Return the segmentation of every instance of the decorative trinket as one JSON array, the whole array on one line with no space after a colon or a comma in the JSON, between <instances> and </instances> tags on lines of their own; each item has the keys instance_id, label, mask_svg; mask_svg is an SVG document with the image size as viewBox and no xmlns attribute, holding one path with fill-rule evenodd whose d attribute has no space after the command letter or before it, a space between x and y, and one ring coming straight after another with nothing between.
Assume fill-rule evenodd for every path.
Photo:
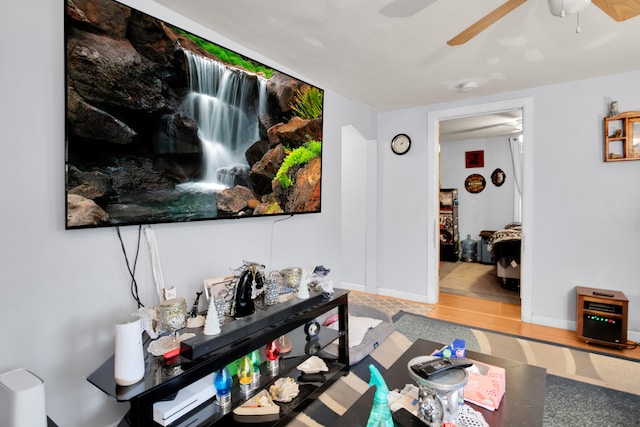
<instances>
[{"instance_id":1,"label":"decorative trinket","mask_svg":"<svg viewBox=\"0 0 640 427\"><path fill-rule=\"evenodd\" d=\"M214 386L216 389L216 400L220 406L227 406L231 404L231 397L232 379L230 374L227 368L223 367L216 372L214 379Z\"/></svg>"},{"instance_id":2,"label":"decorative trinket","mask_svg":"<svg viewBox=\"0 0 640 427\"><path fill-rule=\"evenodd\" d=\"M293 378L287 377L285 378L280 378L270 387L269 391L272 398L276 401L286 403L291 402L294 398L298 396L299 392L299 386Z\"/></svg>"},{"instance_id":3,"label":"decorative trinket","mask_svg":"<svg viewBox=\"0 0 640 427\"><path fill-rule=\"evenodd\" d=\"M215 302L211 299L207 315L205 322L203 334L207 335L216 335L221 332L218 315Z\"/></svg>"},{"instance_id":4,"label":"decorative trinket","mask_svg":"<svg viewBox=\"0 0 640 427\"><path fill-rule=\"evenodd\" d=\"M241 274L236 288L235 309L235 317L238 318L245 317L254 313L255 311L255 307L254 300L257 294L257 291L262 289L264 285L264 277L260 269L264 267L255 263L246 263L245 261L246 270Z\"/></svg>"},{"instance_id":5,"label":"decorative trinket","mask_svg":"<svg viewBox=\"0 0 640 427\"><path fill-rule=\"evenodd\" d=\"M191 317L197 317L199 309L199 300L203 292L201 290L200 292L196 292L196 297L190 312Z\"/></svg>"},{"instance_id":6,"label":"decorative trinket","mask_svg":"<svg viewBox=\"0 0 640 427\"><path fill-rule=\"evenodd\" d=\"M241 358L241 359L238 365L237 375L240 386L241 392L246 395L250 393L252 388L253 378L254 373L253 366L249 357L246 355Z\"/></svg>"},{"instance_id":7,"label":"decorative trinket","mask_svg":"<svg viewBox=\"0 0 640 427\"><path fill-rule=\"evenodd\" d=\"M295 367L306 374L310 374L322 372L326 372L329 370L326 364L323 359L322 359L317 356L312 356L306 360L302 363Z\"/></svg>"},{"instance_id":8,"label":"decorative trinket","mask_svg":"<svg viewBox=\"0 0 640 427\"><path fill-rule=\"evenodd\" d=\"M175 298L163 302L159 307L160 328L162 332L174 332L187 326L187 319L186 304L184 298Z\"/></svg>"},{"instance_id":9,"label":"decorative trinket","mask_svg":"<svg viewBox=\"0 0 640 427\"><path fill-rule=\"evenodd\" d=\"M279 361L280 349L279 345L278 340L273 340L266 346L265 351L265 355L267 359L267 366L269 369L271 374L277 374L279 367Z\"/></svg>"}]
</instances>

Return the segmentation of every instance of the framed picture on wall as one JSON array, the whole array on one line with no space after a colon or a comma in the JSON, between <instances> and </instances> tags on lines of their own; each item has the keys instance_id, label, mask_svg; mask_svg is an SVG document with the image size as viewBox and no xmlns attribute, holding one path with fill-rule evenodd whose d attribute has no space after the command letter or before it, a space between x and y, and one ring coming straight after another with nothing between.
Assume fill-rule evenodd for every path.
<instances>
[{"instance_id":1,"label":"framed picture on wall","mask_svg":"<svg viewBox=\"0 0 640 427\"><path fill-rule=\"evenodd\" d=\"M484 167L484 150L478 150L476 151L471 151L465 152L465 164L466 168L475 168Z\"/></svg>"},{"instance_id":2,"label":"framed picture on wall","mask_svg":"<svg viewBox=\"0 0 640 427\"><path fill-rule=\"evenodd\" d=\"M498 187L502 186L506 178L506 175L502 169L498 168L496 168L493 172L491 176L491 180L493 184L497 187Z\"/></svg>"}]
</instances>

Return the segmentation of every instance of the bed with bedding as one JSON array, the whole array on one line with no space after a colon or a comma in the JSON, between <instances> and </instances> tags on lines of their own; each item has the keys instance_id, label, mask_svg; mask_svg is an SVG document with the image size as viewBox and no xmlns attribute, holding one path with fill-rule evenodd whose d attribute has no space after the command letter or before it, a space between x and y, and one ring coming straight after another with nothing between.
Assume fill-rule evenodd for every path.
<instances>
[{"instance_id":1,"label":"bed with bedding","mask_svg":"<svg viewBox=\"0 0 640 427\"><path fill-rule=\"evenodd\" d=\"M514 287L519 287L520 279L521 245L521 223L512 223L507 225L504 229L494 232L489 241L487 247L496 262L497 268L497 276L503 280L503 286L511 288Z\"/></svg>"}]
</instances>

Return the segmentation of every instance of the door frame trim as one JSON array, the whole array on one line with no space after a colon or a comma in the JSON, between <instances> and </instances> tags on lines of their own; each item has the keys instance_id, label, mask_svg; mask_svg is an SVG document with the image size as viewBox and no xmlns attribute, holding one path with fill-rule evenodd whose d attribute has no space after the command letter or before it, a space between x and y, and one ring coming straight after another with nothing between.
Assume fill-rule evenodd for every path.
<instances>
[{"instance_id":1,"label":"door frame trim","mask_svg":"<svg viewBox=\"0 0 640 427\"><path fill-rule=\"evenodd\" d=\"M534 249L533 216L533 181L534 125L533 97L528 97L507 100L428 112L427 119L427 224L431 224L427 229L427 282L426 297L427 303L434 304L438 303L439 287L438 283L439 271L439 222L438 217L439 173L439 122L443 120L482 114L490 112L522 109L523 127L523 197L521 257L521 320L525 322L531 322L532 316L532 285Z\"/></svg>"}]
</instances>

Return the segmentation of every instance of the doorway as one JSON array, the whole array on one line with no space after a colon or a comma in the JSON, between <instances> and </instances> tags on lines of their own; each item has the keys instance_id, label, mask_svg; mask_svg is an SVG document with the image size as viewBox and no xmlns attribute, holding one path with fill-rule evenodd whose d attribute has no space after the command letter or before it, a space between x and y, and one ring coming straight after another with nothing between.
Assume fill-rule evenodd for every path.
<instances>
[{"instance_id":1,"label":"doorway","mask_svg":"<svg viewBox=\"0 0 640 427\"><path fill-rule=\"evenodd\" d=\"M509 259L501 257L498 264L489 252L488 241L494 232L521 222L521 160L522 109L486 112L481 114L441 120L439 125L440 234L439 292L520 305L519 280L520 256L519 249L520 241L516 239L498 241L496 249L500 251L509 250ZM455 193L456 205L452 208L445 201ZM516 237L517 229L513 229L512 237Z\"/></svg>"},{"instance_id":2,"label":"doorway","mask_svg":"<svg viewBox=\"0 0 640 427\"><path fill-rule=\"evenodd\" d=\"M427 285L426 294L428 303L437 303L439 292L439 184L439 156L440 152L439 137L440 121L456 118L485 114L491 112L521 109L522 113L523 130L522 134L526 143L523 148L522 213L522 243L521 256L522 260L520 276L521 312L521 319L526 322L530 322L532 317L531 302L532 287L531 283L534 240L532 214L532 181L529 177L533 164L533 148L534 144L533 119L533 99L529 97L430 112L428 113L427 160L427 222L433 226L428 227L427 243Z\"/></svg>"}]
</instances>

